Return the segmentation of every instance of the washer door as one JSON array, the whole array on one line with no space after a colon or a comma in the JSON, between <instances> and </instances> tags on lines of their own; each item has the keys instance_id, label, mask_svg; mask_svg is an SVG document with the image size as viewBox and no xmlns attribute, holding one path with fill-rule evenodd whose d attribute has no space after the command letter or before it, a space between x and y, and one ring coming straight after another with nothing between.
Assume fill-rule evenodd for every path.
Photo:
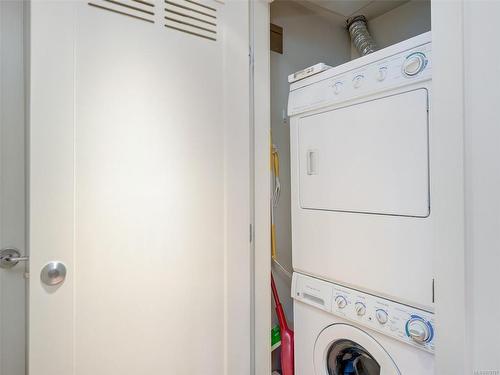
<instances>
[{"instance_id":1,"label":"washer door","mask_svg":"<svg viewBox=\"0 0 500 375\"><path fill-rule=\"evenodd\" d=\"M316 375L400 375L400 372L390 355L372 336L358 328L347 324L334 324L324 329L317 338L314 349L314 366Z\"/></svg>"}]
</instances>

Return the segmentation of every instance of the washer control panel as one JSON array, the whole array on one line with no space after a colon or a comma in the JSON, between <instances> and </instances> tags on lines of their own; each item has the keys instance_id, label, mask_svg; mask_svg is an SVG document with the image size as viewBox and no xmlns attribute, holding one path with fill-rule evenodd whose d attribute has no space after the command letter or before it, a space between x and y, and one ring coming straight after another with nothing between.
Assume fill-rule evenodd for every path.
<instances>
[{"instance_id":1,"label":"washer control panel","mask_svg":"<svg viewBox=\"0 0 500 375\"><path fill-rule=\"evenodd\" d=\"M319 74L313 83L296 86L292 86L289 97L288 114L292 116L310 110L315 110L322 107L335 105L396 88L431 79L432 75L432 55L431 42L423 43L419 38L418 45L412 46L409 42L398 52L384 56L381 50L376 52L382 54L379 59L365 64L354 60L339 67L330 69Z\"/></svg>"},{"instance_id":2,"label":"washer control panel","mask_svg":"<svg viewBox=\"0 0 500 375\"><path fill-rule=\"evenodd\" d=\"M434 353L435 332L434 327L434 314L428 311L395 302L387 299L332 283L310 277L302 274L293 273L292 297L296 300L314 306L345 319L387 335L416 347ZM318 301L322 301L321 306L318 306ZM330 308L327 307L330 301Z\"/></svg>"}]
</instances>

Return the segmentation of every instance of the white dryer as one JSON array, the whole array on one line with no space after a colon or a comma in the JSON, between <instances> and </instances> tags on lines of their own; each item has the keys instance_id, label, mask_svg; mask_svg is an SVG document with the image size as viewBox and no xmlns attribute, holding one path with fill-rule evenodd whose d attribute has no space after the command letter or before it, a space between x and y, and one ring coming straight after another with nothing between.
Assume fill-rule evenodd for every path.
<instances>
[{"instance_id":1,"label":"white dryer","mask_svg":"<svg viewBox=\"0 0 500 375\"><path fill-rule=\"evenodd\" d=\"M295 319L295 375L434 375L434 322L432 313L331 283L295 273L293 280L294 313Z\"/></svg>"},{"instance_id":2,"label":"white dryer","mask_svg":"<svg viewBox=\"0 0 500 375\"><path fill-rule=\"evenodd\" d=\"M441 171L433 168L433 130L429 115L431 99L431 34L427 33L291 84L288 107L291 129L292 234L294 270L425 308L433 306L433 233L437 215L432 209L433 190L439 188L432 177Z\"/></svg>"}]
</instances>

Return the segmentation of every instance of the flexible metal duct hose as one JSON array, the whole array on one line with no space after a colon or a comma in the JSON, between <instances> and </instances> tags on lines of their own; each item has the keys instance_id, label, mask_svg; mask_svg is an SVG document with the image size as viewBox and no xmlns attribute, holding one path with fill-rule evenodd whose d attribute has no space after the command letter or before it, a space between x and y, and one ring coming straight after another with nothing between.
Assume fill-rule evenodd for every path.
<instances>
[{"instance_id":1,"label":"flexible metal duct hose","mask_svg":"<svg viewBox=\"0 0 500 375\"><path fill-rule=\"evenodd\" d=\"M346 23L353 43L361 55L363 56L373 52L377 50L376 44L370 34L367 27L367 20L365 16L360 15L348 19Z\"/></svg>"}]
</instances>

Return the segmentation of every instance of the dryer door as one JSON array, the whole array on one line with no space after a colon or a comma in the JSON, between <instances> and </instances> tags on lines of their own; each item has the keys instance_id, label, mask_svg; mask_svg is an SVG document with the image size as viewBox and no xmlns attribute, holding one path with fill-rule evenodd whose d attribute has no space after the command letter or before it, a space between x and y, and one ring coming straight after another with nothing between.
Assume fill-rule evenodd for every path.
<instances>
[{"instance_id":1,"label":"dryer door","mask_svg":"<svg viewBox=\"0 0 500 375\"><path fill-rule=\"evenodd\" d=\"M401 373L391 357L383 347L372 336L358 328L347 324L334 324L324 329L317 338L314 349L314 366L316 375L400 375Z\"/></svg>"},{"instance_id":2,"label":"dryer door","mask_svg":"<svg viewBox=\"0 0 500 375\"><path fill-rule=\"evenodd\" d=\"M298 124L299 174L299 184L300 206L305 209L406 216L425 217L429 216L428 104L428 91L423 88L355 104L303 117Z\"/></svg>"}]
</instances>

